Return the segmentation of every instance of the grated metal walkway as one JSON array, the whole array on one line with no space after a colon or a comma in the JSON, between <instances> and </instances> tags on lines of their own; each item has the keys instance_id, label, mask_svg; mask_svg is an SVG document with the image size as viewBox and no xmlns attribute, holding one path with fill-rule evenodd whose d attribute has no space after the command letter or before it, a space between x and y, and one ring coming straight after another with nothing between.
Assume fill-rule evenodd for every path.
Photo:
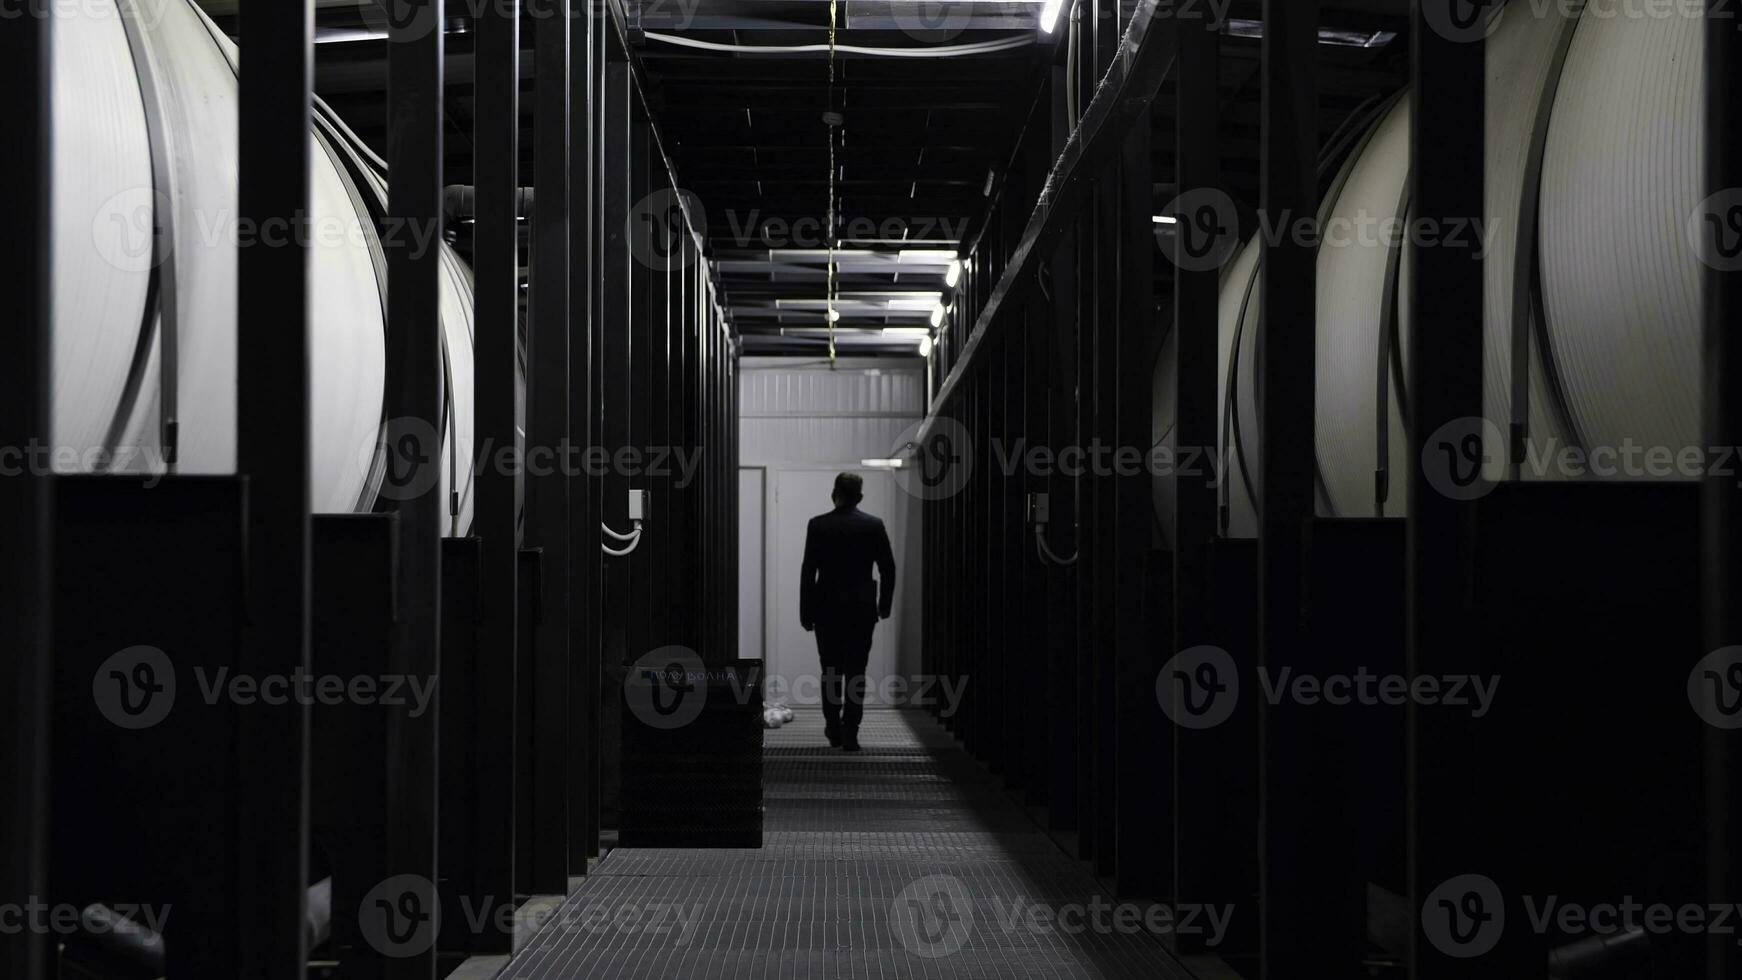
<instances>
[{"instance_id":1,"label":"grated metal walkway","mask_svg":"<svg viewBox=\"0 0 1742 980\"><path fill-rule=\"evenodd\" d=\"M767 734L765 847L760 850L617 849L611 852L502 973L512 980L564 980L579 978L899 980L903 978L1186 978L1153 928L1129 923L1147 907L1113 910L1113 900L1076 861L1069 859L1019 811L994 780L930 719L914 712L867 711L857 756L828 748L819 711L800 711L795 722Z\"/></svg>"}]
</instances>

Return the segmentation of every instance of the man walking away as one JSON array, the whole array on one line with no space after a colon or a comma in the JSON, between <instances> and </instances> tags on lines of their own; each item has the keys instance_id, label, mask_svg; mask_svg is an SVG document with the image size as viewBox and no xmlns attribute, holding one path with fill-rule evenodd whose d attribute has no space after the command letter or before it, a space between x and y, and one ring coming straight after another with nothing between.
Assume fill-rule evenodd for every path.
<instances>
[{"instance_id":1,"label":"man walking away","mask_svg":"<svg viewBox=\"0 0 1742 980\"><path fill-rule=\"evenodd\" d=\"M855 473L838 474L832 495L834 510L809 521L801 573L800 617L803 628L816 634L823 679L823 707L828 743L851 752L860 750L857 734L862 719L868 659L876 621L891 616L896 568L884 521L857 509L863 497L863 479ZM871 570L876 565L878 585L873 584Z\"/></svg>"}]
</instances>

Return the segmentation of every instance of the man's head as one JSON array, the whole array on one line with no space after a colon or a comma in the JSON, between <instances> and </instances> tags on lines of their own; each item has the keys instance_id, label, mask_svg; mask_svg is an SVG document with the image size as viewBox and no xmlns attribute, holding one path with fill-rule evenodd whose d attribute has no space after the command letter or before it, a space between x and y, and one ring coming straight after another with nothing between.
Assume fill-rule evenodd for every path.
<instances>
[{"instance_id":1,"label":"man's head","mask_svg":"<svg viewBox=\"0 0 1742 980\"><path fill-rule=\"evenodd\" d=\"M837 476L831 498L837 507L856 506L863 499L863 479L859 474L843 472Z\"/></svg>"}]
</instances>

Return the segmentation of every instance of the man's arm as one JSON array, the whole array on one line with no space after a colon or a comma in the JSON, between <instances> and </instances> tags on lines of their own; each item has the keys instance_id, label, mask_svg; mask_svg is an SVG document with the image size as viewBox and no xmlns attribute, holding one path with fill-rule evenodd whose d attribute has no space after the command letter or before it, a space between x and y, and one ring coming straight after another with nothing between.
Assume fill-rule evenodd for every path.
<instances>
[{"instance_id":1,"label":"man's arm","mask_svg":"<svg viewBox=\"0 0 1742 980\"><path fill-rule=\"evenodd\" d=\"M814 522L808 525L801 567L800 590L800 617L802 629L809 631L815 626L812 609L814 588L817 569L814 547L815 527Z\"/></svg>"},{"instance_id":2,"label":"man's arm","mask_svg":"<svg viewBox=\"0 0 1742 980\"><path fill-rule=\"evenodd\" d=\"M878 531L878 549L876 559L880 585L879 617L883 619L889 618L892 613L896 572L894 559L886 527L880 524Z\"/></svg>"}]
</instances>

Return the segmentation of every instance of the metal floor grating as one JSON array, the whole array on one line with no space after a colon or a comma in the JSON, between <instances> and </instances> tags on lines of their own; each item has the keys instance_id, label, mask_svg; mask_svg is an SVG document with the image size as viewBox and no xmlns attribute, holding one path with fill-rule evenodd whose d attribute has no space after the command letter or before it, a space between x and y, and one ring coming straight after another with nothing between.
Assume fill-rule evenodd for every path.
<instances>
[{"instance_id":1,"label":"metal floor grating","mask_svg":"<svg viewBox=\"0 0 1742 980\"><path fill-rule=\"evenodd\" d=\"M1155 934L1138 930L1077 930L1033 925L1030 910L1080 908L1113 900L1081 866L1058 850L1005 796L1000 786L928 717L909 712L869 711L859 735L866 751L852 756L826 746L820 712L799 710L793 723L767 734L764 780L766 843L762 849L615 849L502 972L506 980L569 980L573 978L916 980L956 978L1187 978Z\"/></svg>"}]
</instances>

